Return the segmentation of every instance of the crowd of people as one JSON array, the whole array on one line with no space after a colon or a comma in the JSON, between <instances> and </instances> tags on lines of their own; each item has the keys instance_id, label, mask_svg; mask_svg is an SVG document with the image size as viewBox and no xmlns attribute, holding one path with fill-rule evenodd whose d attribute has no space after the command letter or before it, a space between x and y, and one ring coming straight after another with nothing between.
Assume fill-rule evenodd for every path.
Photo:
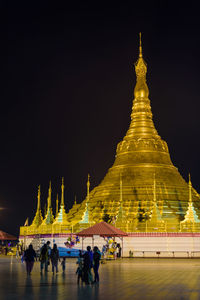
<instances>
[{"instance_id":1,"label":"crowd of people","mask_svg":"<svg viewBox=\"0 0 200 300\"><path fill-rule=\"evenodd\" d=\"M99 283L99 271L98 273L101 258L101 254L97 246L94 247L93 252L90 246L88 246L86 251L79 251L79 255L78 259L76 263L78 266L76 271L77 277L77 283L85 283L86 285L90 284ZM58 273L58 262L60 262L61 260L62 272L65 272L66 257L62 257L62 262L59 255L59 251L56 244L54 244L52 249L51 249L49 240L48 242L44 244L40 250L39 260L40 262L40 272L41 274L49 272L48 268L51 262L52 269L52 273ZM26 264L27 275L30 275L33 268L36 257L36 253L31 243L28 248L24 253L23 258Z\"/></svg>"}]
</instances>

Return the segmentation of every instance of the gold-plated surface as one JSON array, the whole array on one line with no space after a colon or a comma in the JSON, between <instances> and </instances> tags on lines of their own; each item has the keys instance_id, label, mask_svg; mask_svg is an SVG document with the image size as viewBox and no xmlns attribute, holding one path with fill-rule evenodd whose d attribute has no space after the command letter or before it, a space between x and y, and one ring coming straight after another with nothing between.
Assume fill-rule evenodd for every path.
<instances>
[{"instance_id":1,"label":"gold-plated surface","mask_svg":"<svg viewBox=\"0 0 200 300\"><path fill-rule=\"evenodd\" d=\"M190 175L189 173L189 199L188 208L185 216L183 221L180 222L180 231L183 232L200 232L200 220L197 215L196 211L193 204L192 195L192 185Z\"/></svg>"},{"instance_id":2,"label":"gold-plated surface","mask_svg":"<svg viewBox=\"0 0 200 300\"><path fill-rule=\"evenodd\" d=\"M130 126L124 138L117 146L115 160L113 165L108 171L101 183L90 192L90 186L89 175L87 185L87 198L80 204L75 203L66 216L64 206L61 205L60 210L56 218L55 224L60 220L66 224L65 230L72 230L76 232L93 224L101 221L107 216L115 226L127 232L145 232L149 231L170 232L188 231L200 231L198 226L187 226L192 219L195 211L196 221L200 217L200 195L189 185L189 191L187 182L183 179L176 167L172 164L167 144L158 134L153 123L151 107L149 98L149 90L146 81L147 65L143 58L141 38L140 33L139 57L135 64L136 80ZM46 223L52 231L53 215L48 201L48 207L46 216L38 230ZM59 219L59 214L63 217ZM60 203L64 203L62 199Z\"/></svg>"},{"instance_id":3,"label":"gold-plated surface","mask_svg":"<svg viewBox=\"0 0 200 300\"><path fill-rule=\"evenodd\" d=\"M61 199L60 208L58 213L52 226L53 233L60 233L67 232L67 229L70 225L68 221L66 212L65 212L64 195L64 178L62 178L61 193Z\"/></svg>"},{"instance_id":4,"label":"gold-plated surface","mask_svg":"<svg viewBox=\"0 0 200 300\"><path fill-rule=\"evenodd\" d=\"M126 221L126 227L123 223L116 222L119 228L130 232L137 231L145 232L147 225L150 221L154 204L154 191L153 178L155 173L156 179L156 190L157 206L160 212L162 219L165 223L165 230L169 232L176 232L180 230L180 223L184 218L188 205L188 185L171 161L167 144L158 134L153 123L148 87L146 81L147 65L143 58L141 41L140 43L139 52L139 58L135 64L136 80L130 126L123 140L118 143L114 164L108 171L101 183L90 192L89 211L91 221L95 222L100 222L105 214L115 217L123 211ZM200 202L199 194L193 190L193 204L199 216L200 211ZM120 204L120 175L123 183L123 200ZM79 214L79 210L73 213L74 218ZM158 230L163 232L163 225Z\"/></svg>"}]
</instances>

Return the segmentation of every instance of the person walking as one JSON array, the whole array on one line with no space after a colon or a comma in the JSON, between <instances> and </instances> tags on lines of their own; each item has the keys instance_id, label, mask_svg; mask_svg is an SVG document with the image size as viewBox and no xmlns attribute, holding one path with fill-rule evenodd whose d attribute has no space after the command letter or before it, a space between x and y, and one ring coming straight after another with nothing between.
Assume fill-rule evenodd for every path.
<instances>
[{"instance_id":1,"label":"person walking","mask_svg":"<svg viewBox=\"0 0 200 300\"><path fill-rule=\"evenodd\" d=\"M93 265L93 254L91 250L91 247L89 246L87 246L87 251L84 253L83 258L83 280L86 284L93 283L92 272L91 274L91 269Z\"/></svg>"},{"instance_id":2,"label":"person walking","mask_svg":"<svg viewBox=\"0 0 200 300\"><path fill-rule=\"evenodd\" d=\"M47 241L46 245L47 243L48 257L48 262L46 267L47 269L46 271L48 272L48 267L50 264L50 260L51 248L50 243L52 242L48 241Z\"/></svg>"},{"instance_id":3,"label":"person walking","mask_svg":"<svg viewBox=\"0 0 200 300\"><path fill-rule=\"evenodd\" d=\"M26 265L27 276L28 275L30 275L33 268L34 263L36 255L36 253L33 248L32 244L30 244L28 249L26 251L25 249L24 258Z\"/></svg>"},{"instance_id":4,"label":"person walking","mask_svg":"<svg viewBox=\"0 0 200 300\"><path fill-rule=\"evenodd\" d=\"M44 267L45 265L45 272L49 271L48 270L48 264L49 260L48 255L48 251L47 244L44 244L41 249L39 260L40 260L40 267L41 275Z\"/></svg>"},{"instance_id":5,"label":"person walking","mask_svg":"<svg viewBox=\"0 0 200 300\"><path fill-rule=\"evenodd\" d=\"M56 273L58 273L58 267L59 253L59 249L58 251L57 246L58 245L54 244L53 249L51 251L50 257L52 265L52 271L54 275L54 268L56 269Z\"/></svg>"},{"instance_id":6,"label":"person walking","mask_svg":"<svg viewBox=\"0 0 200 300\"><path fill-rule=\"evenodd\" d=\"M66 257L63 257L61 264L63 273L65 273Z\"/></svg>"},{"instance_id":7,"label":"person walking","mask_svg":"<svg viewBox=\"0 0 200 300\"><path fill-rule=\"evenodd\" d=\"M78 264L77 270L76 271L77 276L78 274L77 279L77 284L79 284L81 278L82 284L83 282L83 261L82 252L80 249L79 254L79 256L77 261L76 264Z\"/></svg>"},{"instance_id":8,"label":"person walking","mask_svg":"<svg viewBox=\"0 0 200 300\"><path fill-rule=\"evenodd\" d=\"M94 283L99 282L99 274L98 272L100 263L101 255L101 254L97 246L95 246L93 250L93 268L95 277L94 282Z\"/></svg>"}]
</instances>

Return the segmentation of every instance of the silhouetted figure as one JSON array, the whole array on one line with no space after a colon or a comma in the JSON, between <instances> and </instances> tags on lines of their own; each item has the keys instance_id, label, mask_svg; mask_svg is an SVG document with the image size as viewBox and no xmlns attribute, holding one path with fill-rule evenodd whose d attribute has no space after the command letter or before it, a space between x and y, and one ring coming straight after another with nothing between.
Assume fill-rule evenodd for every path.
<instances>
[{"instance_id":1,"label":"silhouetted figure","mask_svg":"<svg viewBox=\"0 0 200 300\"><path fill-rule=\"evenodd\" d=\"M8 251L8 247L6 245L5 250L5 254L7 257Z\"/></svg>"},{"instance_id":2,"label":"silhouetted figure","mask_svg":"<svg viewBox=\"0 0 200 300\"><path fill-rule=\"evenodd\" d=\"M93 250L93 267L95 276L94 283L99 282L99 272L98 274L99 267L101 256L101 254L97 246L95 246Z\"/></svg>"},{"instance_id":3,"label":"silhouetted figure","mask_svg":"<svg viewBox=\"0 0 200 300\"><path fill-rule=\"evenodd\" d=\"M41 249L39 260L40 260L40 266L41 274L45 265L45 272L49 271L48 270L48 264L49 260L48 251L47 244L44 244Z\"/></svg>"},{"instance_id":4,"label":"silhouetted figure","mask_svg":"<svg viewBox=\"0 0 200 300\"><path fill-rule=\"evenodd\" d=\"M77 277L77 283L79 284L81 278L82 283L83 281L83 259L82 252L80 249L79 254L79 256L77 261L78 267L76 271Z\"/></svg>"},{"instance_id":5,"label":"silhouetted figure","mask_svg":"<svg viewBox=\"0 0 200 300\"><path fill-rule=\"evenodd\" d=\"M65 271L66 258L64 256L61 263L63 274Z\"/></svg>"},{"instance_id":6,"label":"silhouetted figure","mask_svg":"<svg viewBox=\"0 0 200 300\"><path fill-rule=\"evenodd\" d=\"M89 246L87 246L87 250L85 254L83 256L83 281L87 284L92 283L93 281L91 270L91 269L93 266L93 254L91 250L91 247Z\"/></svg>"},{"instance_id":7,"label":"silhouetted figure","mask_svg":"<svg viewBox=\"0 0 200 300\"><path fill-rule=\"evenodd\" d=\"M30 244L28 249L26 250L25 250L24 254L24 258L26 265L27 276L28 275L30 275L33 268L34 263L36 255L36 252L34 250L32 245Z\"/></svg>"},{"instance_id":8,"label":"silhouetted figure","mask_svg":"<svg viewBox=\"0 0 200 300\"><path fill-rule=\"evenodd\" d=\"M46 270L48 273L48 265L50 265L50 258L51 250L50 243L52 242L48 241L47 241L46 245L47 243L48 257L47 270Z\"/></svg>"},{"instance_id":9,"label":"silhouetted figure","mask_svg":"<svg viewBox=\"0 0 200 300\"><path fill-rule=\"evenodd\" d=\"M56 269L56 273L58 272L58 268L59 252L57 248L57 246L58 245L54 244L53 249L51 251L50 257L52 265L52 271L54 274L54 268Z\"/></svg>"}]
</instances>

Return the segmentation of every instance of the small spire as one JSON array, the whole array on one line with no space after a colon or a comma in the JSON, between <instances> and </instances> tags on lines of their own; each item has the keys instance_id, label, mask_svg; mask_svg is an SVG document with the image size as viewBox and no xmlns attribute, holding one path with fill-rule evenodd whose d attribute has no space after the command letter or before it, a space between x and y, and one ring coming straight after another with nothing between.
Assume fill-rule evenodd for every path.
<instances>
[{"instance_id":1,"label":"small spire","mask_svg":"<svg viewBox=\"0 0 200 300\"><path fill-rule=\"evenodd\" d=\"M90 185L90 175L88 174L87 188L87 201L89 201Z\"/></svg>"},{"instance_id":2,"label":"small spire","mask_svg":"<svg viewBox=\"0 0 200 300\"><path fill-rule=\"evenodd\" d=\"M76 198L76 194L75 197L74 205L78 204L77 203Z\"/></svg>"},{"instance_id":3,"label":"small spire","mask_svg":"<svg viewBox=\"0 0 200 300\"><path fill-rule=\"evenodd\" d=\"M190 172L189 174L189 201L191 204L192 200L192 186Z\"/></svg>"},{"instance_id":4,"label":"small spire","mask_svg":"<svg viewBox=\"0 0 200 300\"><path fill-rule=\"evenodd\" d=\"M141 35L141 31L139 34L139 57L142 58L143 57L142 54L142 46Z\"/></svg>"},{"instance_id":5,"label":"small spire","mask_svg":"<svg viewBox=\"0 0 200 300\"><path fill-rule=\"evenodd\" d=\"M58 213L58 203L59 205L58 201L59 203L58 195L57 193L56 204L56 217Z\"/></svg>"},{"instance_id":6,"label":"small spire","mask_svg":"<svg viewBox=\"0 0 200 300\"><path fill-rule=\"evenodd\" d=\"M62 177L62 181L61 190L61 205L64 206L64 177Z\"/></svg>"},{"instance_id":7,"label":"small spire","mask_svg":"<svg viewBox=\"0 0 200 300\"><path fill-rule=\"evenodd\" d=\"M51 191L52 193L51 184L51 180L49 183L48 197L48 206L47 211L51 206Z\"/></svg>"},{"instance_id":8,"label":"small spire","mask_svg":"<svg viewBox=\"0 0 200 300\"><path fill-rule=\"evenodd\" d=\"M122 185L122 177L120 172L120 204L122 205L123 198Z\"/></svg>"},{"instance_id":9,"label":"small spire","mask_svg":"<svg viewBox=\"0 0 200 300\"><path fill-rule=\"evenodd\" d=\"M154 180L153 193L153 198L155 204L156 202L156 185L155 172L154 174Z\"/></svg>"},{"instance_id":10,"label":"small spire","mask_svg":"<svg viewBox=\"0 0 200 300\"><path fill-rule=\"evenodd\" d=\"M49 183L49 195L50 195L52 190L51 187L51 180Z\"/></svg>"},{"instance_id":11,"label":"small spire","mask_svg":"<svg viewBox=\"0 0 200 300\"><path fill-rule=\"evenodd\" d=\"M40 189L40 184L38 187L38 194L37 199L38 197L37 211L39 211L41 206L40 203L41 192Z\"/></svg>"}]
</instances>

